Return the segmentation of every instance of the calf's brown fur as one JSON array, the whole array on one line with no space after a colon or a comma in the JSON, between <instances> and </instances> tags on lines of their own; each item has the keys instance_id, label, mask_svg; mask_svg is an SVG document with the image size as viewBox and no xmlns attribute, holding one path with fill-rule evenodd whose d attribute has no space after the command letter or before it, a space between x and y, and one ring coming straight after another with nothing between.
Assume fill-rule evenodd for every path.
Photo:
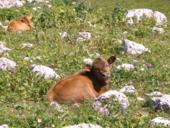
<instances>
[{"instance_id":1,"label":"calf's brown fur","mask_svg":"<svg viewBox=\"0 0 170 128\"><path fill-rule=\"evenodd\" d=\"M32 29L30 28L35 28L33 26L32 19L32 15L28 16L24 16L22 17L18 20L14 20L10 21L10 23L8 25L8 30L11 31L26 31Z\"/></svg>"},{"instance_id":2,"label":"calf's brown fur","mask_svg":"<svg viewBox=\"0 0 170 128\"><path fill-rule=\"evenodd\" d=\"M106 60L102 58L98 58L95 60L94 60L93 64L89 69L82 72L76 73L72 75L67 77L60 81L53 87L47 92L47 96L50 102L56 102L54 101L61 103L78 103L84 100L89 99L93 99L97 97L101 94L107 91L110 74L110 69L112 64L116 59L116 57L115 56L111 56L108 60Z\"/></svg>"}]
</instances>

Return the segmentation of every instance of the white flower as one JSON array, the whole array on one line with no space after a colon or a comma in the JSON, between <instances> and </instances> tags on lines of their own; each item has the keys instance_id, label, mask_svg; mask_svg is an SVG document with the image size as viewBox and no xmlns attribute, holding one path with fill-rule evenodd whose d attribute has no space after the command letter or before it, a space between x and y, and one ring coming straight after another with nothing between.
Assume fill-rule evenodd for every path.
<instances>
[{"instance_id":1,"label":"white flower","mask_svg":"<svg viewBox=\"0 0 170 128\"><path fill-rule=\"evenodd\" d=\"M55 128L55 125L53 124L50 126L53 128Z\"/></svg>"},{"instance_id":2,"label":"white flower","mask_svg":"<svg viewBox=\"0 0 170 128\"><path fill-rule=\"evenodd\" d=\"M50 4L46 5L50 8L53 6Z\"/></svg>"},{"instance_id":3,"label":"white flower","mask_svg":"<svg viewBox=\"0 0 170 128\"><path fill-rule=\"evenodd\" d=\"M110 90L100 95L97 99L97 100L101 101L109 99L113 97L113 101L117 101L121 106L124 110L125 109L129 106L129 102L128 99L125 94L122 93L118 91L114 90Z\"/></svg>"},{"instance_id":4,"label":"white flower","mask_svg":"<svg viewBox=\"0 0 170 128\"><path fill-rule=\"evenodd\" d=\"M145 101L145 99L141 97L137 97L137 100L140 101Z\"/></svg>"},{"instance_id":5,"label":"white flower","mask_svg":"<svg viewBox=\"0 0 170 128\"><path fill-rule=\"evenodd\" d=\"M90 58L86 58L82 61L84 61L84 64L92 66L93 62L94 61Z\"/></svg>"},{"instance_id":6,"label":"white flower","mask_svg":"<svg viewBox=\"0 0 170 128\"><path fill-rule=\"evenodd\" d=\"M129 32L125 31L124 30L123 35L127 35L128 33Z\"/></svg>"},{"instance_id":7,"label":"white flower","mask_svg":"<svg viewBox=\"0 0 170 128\"><path fill-rule=\"evenodd\" d=\"M37 121L39 123L43 122L42 121L42 119L38 118Z\"/></svg>"},{"instance_id":8,"label":"white flower","mask_svg":"<svg viewBox=\"0 0 170 128\"><path fill-rule=\"evenodd\" d=\"M62 39L68 37L68 33L66 32L60 32L59 35L60 35Z\"/></svg>"},{"instance_id":9,"label":"white flower","mask_svg":"<svg viewBox=\"0 0 170 128\"><path fill-rule=\"evenodd\" d=\"M140 71L144 71L146 69L144 68L140 68Z\"/></svg>"},{"instance_id":10,"label":"white flower","mask_svg":"<svg viewBox=\"0 0 170 128\"><path fill-rule=\"evenodd\" d=\"M35 59L37 60L41 60L42 59L41 56L36 56Z\"/></svg>"},{"instance_id":11,"label":"white flower","mask_svg":"<svg viewBox=\"0 0 170 128\"><path fill-rule=\"evenodd\" d=\"M35 7L31 8L35 11L38 9Z\"/></svg>"},{"instance_id":12,"label":"white flower","mask_svg":"<svg viewBox=\"0 0 170 128\"><path fill-rule=\"evenodd\" d=\"M46 0L45 3L50 3L48 2L50 1Z\"/></svg>"},{"instance_id":13,"label":"white flower","mask_svg":"<svg viewBox=\"0 0 170 128\"><path fill-rule=\"evenodd\" d=\"M123 65L119 65L115 68L118 70L122 70L129 71L136 69L135 68L133 64L121 64Z\"/></svg>"},{"instance_id":14,"label":"white flower","mask_svg":"<svg viewBox=\"0 0 170 128\"><path fill-rule=\"evenodd\" d=\"M33 46L33 44L29 43L24 43L20 46L23 48L32 48Z\"/></svg>"},{"instance_id":15,"label":"white flower","mask_svg":"<svg viewBox=\"0 0 170 128\"><path fill-rule=\"evenodd\" d=\"M24 61L33 62L31 58L29 57L24 57Z\"/></svg>"}]
</instances>

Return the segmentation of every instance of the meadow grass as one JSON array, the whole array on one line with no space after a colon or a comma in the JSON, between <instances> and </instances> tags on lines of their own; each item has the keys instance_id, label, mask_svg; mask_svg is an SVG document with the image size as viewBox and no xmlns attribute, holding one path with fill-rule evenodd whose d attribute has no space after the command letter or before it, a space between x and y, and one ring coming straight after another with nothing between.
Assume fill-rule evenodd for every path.
<instances>
[{"instance_id":1,"label":"meadow grass","mask_svg":"<svg viewBox=\"0 0 170 128\"><path fill-rule=\"evenodd\" d=\"M56 128L60 128L67 125L77 124L85 122L98 124L104 127L117 128L149 128L151 119L157 116L169 117L169 114L165 112L157 112L151 107L144 107L144 103L137 101L136 96L145 97L145 94L153 91L160 91L164 93L170 93L170 58L170 31L169 22L164 34L159 35L150 31L153 24L147 21L137 25L130 26L122 22L113 23L112 12L115 7L120 7L125 9L138 8L148 8L162 12L170 19L170 0L142 0L138 1L134 0L123 1L109 0L90 0L84 4L79 1L72 5L71 2L62 0L53 0L51 8L44 6L36 11L32 10L33 5L29 4L21 8L1 9L0 12L0 21L15 19L23 15L32 13L33 17L33 21L37 31L31 31L20 33L16 33L10 32L0 29L0 41L4 41L9 48L14 49L6 55L2 55L17 62L18 67L15 73L0 71L0 124L8 124L10 128L42 128L46 127L51 128L54 124ZM91 106L91 101L86 101L78 108L72 105L62 105L65 111L63 112L57 112L54 108L50 106L46 98L46 91L57 81L51 80L44 80L43 78L36 76L30 71L29 66L31 64L42 64L53 68L62 77L82 70L83 59L89 57L95 58L96 52L107 58L113 54L121 59L113 65L110 86L111 89L119 89L131 81L137 90L136 94L128 95L130 102L130 106L123 116L119 111L118 105L112 105L111 115L106 116L93 110ZM152 51L149 53L145 53L137 57L127 55L118 41L127 38L143 44ZM124 63L131 63L134 59L138 61L135 70L130 72L120 71L115 71L115 66ZM81 31L87 31L92 33L92 38L90 41L80 42L76 42L76 34ZM22 49L20 44L27 42L34 44L33 49ZM69 39L61 39L58 33L64 31L68 32L69 36ZM40 55L41 59L33 59L32 63L25 61L23 57L35 57ZM140 68L146 64L152 64L153 67L149 69L145 67L145 71L141 71ZM129 33L126 35L122 34L125 30ZM95 25L95 27L90 26L89 22ZM146 112L146 116L142 115Z\"/></svg>"}]
</instances>

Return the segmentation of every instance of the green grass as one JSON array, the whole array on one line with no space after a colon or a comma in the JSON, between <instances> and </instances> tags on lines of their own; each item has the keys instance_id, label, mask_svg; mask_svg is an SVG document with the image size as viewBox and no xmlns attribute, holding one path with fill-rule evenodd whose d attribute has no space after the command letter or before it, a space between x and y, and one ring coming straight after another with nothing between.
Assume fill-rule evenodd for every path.
<instances>
[{"instance_id":1,"label":"green grass","mask_svg":"<svg viewBox=\"0 0 170 128\"><path fill-rule=\"evenodd\" d=\"M170 0L141 0L137 2L136 0L121 1L111 0L88 0L91 2L90 7L85 5L75 4L77 5L64 4L62 0L58 1L53 0L53 8L44 7L37 11L33 11L31 5L20 8L16 8L0 10L0 21L10 20L22 16L22 15L32 13L33 15L33 20L36 27L36 32L32 31L25 32L20 34L16 33L7 32L0 28L0 41L5 41L7 46L13 49L7 57L17 62L18 65L16 73L4 72L0 71L0 124L8 124L10 128L35 128L52 127L53 123L58 128L68 125L76 124L85 122L98 124L104 127L108 126L112 128L149 128L151 119L157 116L170 117L166 112L156 112L150 107L143 107L143 103L138 102L136 99L136 95L143 97L146 95L143 94L153 91L160 91L164 93L170 93L170 58L170 28L168 24L164 34L160 35L152 33L150 29L153 24L147 22L144 24L129 26L123 23L119 23L113 24L111 16L114 8L118 6L126 9L137 8L149 8L163 12L170 19ZM113 54L122 60L116 62L113 66L110 84L110 89L120 89L125 84L132 81L138 92L134 95L129 95L130 105L124 116L119 111L119 107L114 107L109 116L105 116L96 112L92 109L90 101L85 102L78 108L72 105L61 105L66 109L64 113L57 112L54 108L50 107L45 95L46 95L47 90L56 82L52 80L46 80L31 73L29 67L30 64L22 59L27 56L32 57L41 56L42 60L33 60L33 63L46 65L53 68L63 77L75 72L82 70L83 60L85 58L98 53L107 58ZM151 53L146 53L137 57L129 56L123 51L121 45L118 43L118 39L124 39L127 38L143 44L151 50ZM137 59L137 68L131 72L119 72L115 71L115 66L124 63L131 63L133 59ZM76 43L74 36L80 31L88 31L92 33L92 41ZM62 40L58 33L66 30L70 35L71 40ZM34 48L29 50L21 49L21 44L27 42L34 43ZM147 64L149 63L153 64L152 69L147 69L143 72L139 70L143 64ZM89 21L97 25L91 28L88 24ZM128 36L122 34L124 31L128 31ZM147 116L142 116L143 111L147 113ZM38 119L42 119L42 123L38 123ZM82 18L83 20L79 22L78 18ZM78 11L73 11L73 9Z\"/></svg>"}]
</instances>

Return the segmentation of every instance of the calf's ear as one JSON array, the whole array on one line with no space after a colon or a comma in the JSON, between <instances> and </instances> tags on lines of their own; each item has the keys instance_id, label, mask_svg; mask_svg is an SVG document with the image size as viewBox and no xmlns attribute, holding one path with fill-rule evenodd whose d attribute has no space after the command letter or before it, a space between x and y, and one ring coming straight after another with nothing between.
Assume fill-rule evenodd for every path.
<instances>
[{"instance_id":1,"label":"calf's ear","mask_svg":"<svg viewBox=\"0 0 170 128\"><path fill-rule=\"evenodd\" d=\"M116 58L114 55L112 56L107 60L109 64L110 65L115 62Z\"/></svg>"},{"instance_id":2,"label":"calf's ear","mask_svg":"<svg viewBox=\"0 0 170 128\"><path fill-rule=\"evenodd\" d=\"M83 67L83 71L91 71L92 67L91 65L84 65Z\"/></svg>"}]
</instances>

